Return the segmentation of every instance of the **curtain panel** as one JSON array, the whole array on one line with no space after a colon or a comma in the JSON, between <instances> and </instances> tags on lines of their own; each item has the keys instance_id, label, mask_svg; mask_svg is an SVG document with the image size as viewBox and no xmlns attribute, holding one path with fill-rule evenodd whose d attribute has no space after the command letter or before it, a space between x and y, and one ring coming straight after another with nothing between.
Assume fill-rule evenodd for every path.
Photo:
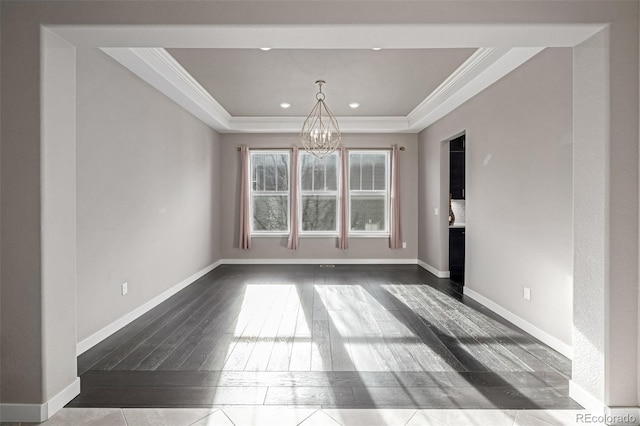
<instances>
[{"instance_id":1,"label":"curtain panel","mask_svg":"<svg viewBox=\"0 0 640 426\"><path fill-rule=\"evenodd\" d=\"M250 211L250 172L249 168L250 154L249 147L243 145L240 150L241 154L241 160L240 205L240 216L239 239L239 248L245 250L251 250Z\"/></svg>"},{"instance_id":2,"label":"curtain panel","mask_svg":"<svg viewBox=\"0 0 640 426\"><path fill-rule=\"evenodd\" d=\"M339 207L339 226L338 249L348 249L349 228L348 199L349 190L348 183L348 177L347 152L344 146L340 150L340 166L339 170L340 176Z\"/></svg>"},{"instance_id":3,"label":"curtain panel","mask_svg":"<svg viewBox=\"0 0 640 426\"><path fill-rule=\"evenodd\" d=\"M290 163L291 170L290 174L291 178L291 182L290 186L291 190L290 211L290 234L288 240L287 247L290 249L297 250L299 246L298 213L298 201L299 197L298 180L298 147L293 147L292 151L292 155Z\"/></svg>"},{"instance_id":4,"label":"curtain panel","mask_svg":"<svg viewBox=\"0 0 640 426\"><path fill-rule=\"evenodd\" d=\"M399 158L400 150L398 145L393 145L391 153L391 191L390 234L390 249L402 249L401 207L400 180Z\"/></svg>"}]
</instances>

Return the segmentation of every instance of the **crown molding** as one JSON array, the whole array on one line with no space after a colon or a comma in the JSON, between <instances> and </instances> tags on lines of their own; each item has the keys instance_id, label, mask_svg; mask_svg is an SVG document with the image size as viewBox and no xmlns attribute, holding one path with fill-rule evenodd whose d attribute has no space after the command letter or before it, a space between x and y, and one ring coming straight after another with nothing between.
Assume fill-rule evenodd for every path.
<instances>
[{"instance_id":1,"label":"crown molding","mask_svg":"<svg viewBox=\"0 0 640 426\"><path fill-rule=\"evenodd\" d=\"M518 48L480 48L457 69L421 103L407 115L410 129L419 132L451 112L458 107L542 51L545 47L520 47Z\"/></svg>"},{"instance_id":2,"label":"crown molding","mask_svg":"<svg viewBox=\"0 0 640 426\"><path fill-rule=\"evenodd\" d=\"M100 48L103 52L107 54L201 120L214 129L222 132L228 129L231 116L170 54L163 48Z\"/></svg>"},{"instance_id":3,"label":"crown molding","mask_svg":"<svg viewBox=\"0 0 640 426\"><path fill-rule=\"evenodd\" d=\"M341 133L418 133L456 108L531 58L545 48L539 47L487 47L480 48L459 67L438 87L406 116L338 117ZM298 133L305 117L254 117L232 116L163 48L102 48L101 50L157 89L215 130L221 133Z\"/></svg>"},{"instance_id":4,"label":"crown molding","mask_svg":"<svg viewBox=\"0 0 640 426\"><path fill-rule=\"evenodd\" d=\"M232 117L230 121L230 125L226 132L243 133L299 133L306 117L288 117ZM341 133L411 133L408 124L407 118L403 116L392 116L358 117L349 116L345 117L337 117L339 124Z\"/></svg>"}]
</instances>

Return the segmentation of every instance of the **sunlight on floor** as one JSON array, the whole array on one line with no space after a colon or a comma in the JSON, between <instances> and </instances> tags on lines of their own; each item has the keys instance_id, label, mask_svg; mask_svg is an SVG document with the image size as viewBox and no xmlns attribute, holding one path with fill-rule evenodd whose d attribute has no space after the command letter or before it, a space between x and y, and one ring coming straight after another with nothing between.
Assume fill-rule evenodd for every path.
<instances>
[{"instance_id":1,"label":"sunlight on floor","mask_svg":"<svg viewBox=\"0 0 640 426\"><path fill-rule=\"evenodd\" d=\"M223 370L266 371L388 371L392 370L422 371L424 367L414 360L399 366L396 361L396 355L407 360L422 351L421 357L428 357L438 370L448 370L437 362L437 357L422 341L419 337L360 285L315 285L307 288L291 284L256 284L246 285L241 306L226 356Z\"/></svg>"}]
</instances>

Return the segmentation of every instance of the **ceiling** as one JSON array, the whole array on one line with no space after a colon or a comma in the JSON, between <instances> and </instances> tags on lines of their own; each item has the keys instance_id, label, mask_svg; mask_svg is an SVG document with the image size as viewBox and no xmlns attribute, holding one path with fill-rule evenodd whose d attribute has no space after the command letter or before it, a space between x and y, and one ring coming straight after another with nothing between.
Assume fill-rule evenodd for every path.
<instances>
[{"instance_id":1,"label":"ceiling","mask_svg":"<svg viewBox=\"0 0 640 426\"><path fill-rule=\"evenodd\" d=\"M247 117L306 116L314 104L317 87L314 83L318 78L327 81L323 88L328 106L336 116L407 116L477 50L466 48L416 49L274 49L267 51L256 49L221 49L184 48L166 50L230 115ZM349 104L355 102L361 104L357 109L350 108ZM289 103L291 107L284 109L279 105L284 102Z\"/></svg>"},{"instance_id":2,"label":"ceiling","mask_svg":"<svg viewBox=\"0 0 640 426\"><path fill-rule=\"evenodd\" d=\"M97 47L217 131L223 133L298 133L306 116L314 103L317 78L326 80L325 92L327 103L337 117L342 133L417 133L448 114L543 50L545 46L556 47L572 46L599 29L592 25L569 26L529 25L524 31L521 26L416 24L410 25L337 25L225 25L154 27L101 28L97 31L80 26L58 29L81 47ZM361 106L355 110L348 107L350 102L358 102ZM292 106L286 110L279 106L284 101ZM273 46L269 51L260 50L265 46ZM383 50L372 50L379 45Z\"/></svg>"}]
</instances>

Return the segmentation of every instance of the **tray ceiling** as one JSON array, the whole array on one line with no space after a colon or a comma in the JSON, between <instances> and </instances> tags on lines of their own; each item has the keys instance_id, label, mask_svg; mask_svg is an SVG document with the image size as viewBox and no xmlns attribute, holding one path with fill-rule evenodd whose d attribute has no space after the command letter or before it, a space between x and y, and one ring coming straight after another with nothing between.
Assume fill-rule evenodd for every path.
<instances>
[{"instance_id":1,"label":"tray ceiling","mask_svg":"<svg viewBox=\"0 0 640 426\"><path fill-rule=\"evenodd\" d=\"M314 82L320 78L327 82L323 89L328 105L337 116L406 116L464 62L474 53L475 49L387 49L376 51L369 49L274 49L267 51L256 49L184 49L166 49L188 73L232 116L257 117L291 116L306 116L314 104L317 87ZM355 102L361 105L356 109L349 108L349 104ZM291 105L287 110L280 107L283 101Z\"/></svg>"}]
</instances>

